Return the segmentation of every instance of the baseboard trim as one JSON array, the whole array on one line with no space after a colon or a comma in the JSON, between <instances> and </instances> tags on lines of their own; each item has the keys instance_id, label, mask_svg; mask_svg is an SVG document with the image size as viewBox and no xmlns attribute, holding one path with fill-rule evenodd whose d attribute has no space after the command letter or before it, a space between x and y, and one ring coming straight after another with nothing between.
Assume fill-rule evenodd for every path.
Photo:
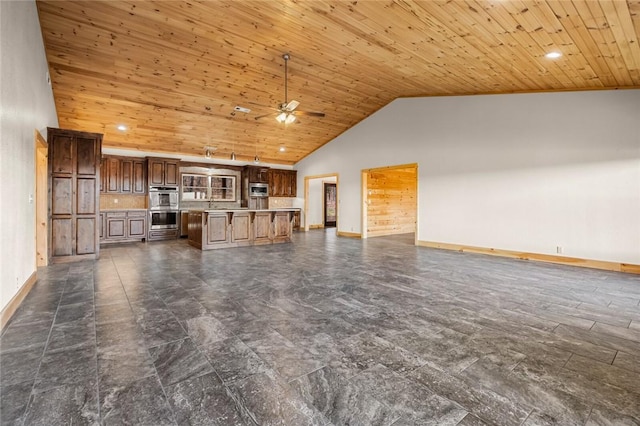
<instances>
[{"instance_id":1,"label":"baseboard trim","mask_svg":"<svg viewBox=\"0 0 640 426\"><path fill-rule=\"evenodd\" d=\"M337 231L336 234L338 236L346 237L351 238L361 238L361 234L360 233L350 232L341 231Z\"/></svg>"},{"instance_id":2,"label":"baseboard trim","mask_svg":"<svg viewBox=\"0 0 640 426\"><path fill-rule=\"evenodd\" d=\"M497 249L436 242L416 240L416 245L418 246L464 252L490 255L517 259L543 262L588 268L636 274L640 274L640 265L588 259L577 258L562 256Z\"/></svg>"},{"instance_id":3,"label":"baseboard trim","mask_svg":"<svg viewBox=\"0 0 640 426\"><path fill-rule=\"evenodd\" d=\"M33 286L37 280L37 271L34 271L31 276L27 279L20 289L9 302L0 313L0 333L2 332L9 321L22 302L28 294Z\"/></svg>"}]
</instances>

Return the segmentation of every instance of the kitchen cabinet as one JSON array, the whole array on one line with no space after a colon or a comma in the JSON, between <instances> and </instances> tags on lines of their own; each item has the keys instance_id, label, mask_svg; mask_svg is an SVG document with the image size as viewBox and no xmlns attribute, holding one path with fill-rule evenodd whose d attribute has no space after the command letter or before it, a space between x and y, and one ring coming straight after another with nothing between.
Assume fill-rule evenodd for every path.
<instances>
[{"instance_id":1,"label":"kitchen cabinet","mask_svg":"<svg viewBox=\"0 0 640 426\"><path fill-rule=\"evenodd\" d=\"M190 210L188 214L188 243L202 250L221 249L233 247L282 243L291 242L292 228L294 209L272 210L255 210L239 209L237 210Z\"/></svg>"},{"instance_id":2,"label":"kitchen cabinet","mask_svg":"<svg viewBox=\"0 0 640 426\"><path fill-rule=\"evenodd\" d=\"M178 186L179 182L179 160L153 157L147 157L148 163L148 180L150 186Z\"/></svg>"},{"instance_id":3,"label":"kitchen cabinet","mask_svg":"<svg viewBox=\"0 0 640 426\"><path fill-rule=\"evenodd\" d=\"M269 195L273 197L296 197L297 193L297 171L295 170L269 169Z\"/></svg>"},{"instance_id":4,"label":"kitchen cabinet","mask_svg":"<svg viewBox=\"0 0 640 426\"><path fill-rule=\"evenodd\" d=\"M292 226L294 231L299 231L301 226L301 215L300 210L297 210L293 212L293 224Z\"/></svg>"},{"instance_id":5,"label":"kitchen cabinet","mask_svg":"<svg viewBox=\"0 0 640 426\"><path fill-rule=\"evenodd\" d=\"M116 194L146 194L146 164L145 159L128 157L103 156L101 166L101 182L100 189L102 193Z\"/></svg>"},{"instance_id":6,"label":"kitchen cabinet","mask_svg":"<svg viewBox=\"0 0 640 426\"><path fill-rule=\"evenodd\" d=\"M113 211L104 211L101 213L103 224L103 229L101 235L101 243L120 242L145 240L147 236L147 210L115 210Z\"/></svg>"},{"instance_id":7,"label":"kitchen cabinet","mask_svg":"<svg viewBox=\"0 0 640 426\"><path fill-rule=\"evenodd\" d=\"M49 257L52 263L86 259L94 259L99 257L99 237L100 233L99 216L100 167L102 134L82 132L53 128L48 128L48 168L50 196L49 203Z\"/></svg>"},{"instance_id":8,"label":"kitchen cabinet","mask_svg":"<svg viewBox=\"0 0 640 426\"><path fill-rule=\"evenodd\" d=\"M269 183L269 168L260 166L246 166L245 171L248 176L248 183Z\"/></svg>"}]
</instances>

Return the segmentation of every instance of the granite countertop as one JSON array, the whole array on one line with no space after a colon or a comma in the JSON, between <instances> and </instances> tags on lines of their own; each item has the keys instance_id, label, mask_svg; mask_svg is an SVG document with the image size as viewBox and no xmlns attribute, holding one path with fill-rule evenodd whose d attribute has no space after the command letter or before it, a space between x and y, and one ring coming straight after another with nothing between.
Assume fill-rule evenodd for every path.
<instances>
[{"instance_id":1,"label":"granite countertop","mask_svg":"<svg viewBox=\"0 0 640 426\"><path fill-rule=\"evenodd\" d=\"M149 209L143 208L123 208L117 209L110 208L112 209L101 209L100 212L112 212L131 211L145 211L145 212Z\"/></svg>"},{"instance_id":2,"label":"granite countertop","mask_svg":"<svg viewBox=\"0 0 640 426\"><path fill-rule=\"evenodd\" d=\"M258 212L279 211L291 211L300 210L300 208L285 208L263 209L259 209L237 208L232 208L228 209L189 209L189 211L200 212L242 212L246 211L253 212Z\"/></svg>"}]
</instances>

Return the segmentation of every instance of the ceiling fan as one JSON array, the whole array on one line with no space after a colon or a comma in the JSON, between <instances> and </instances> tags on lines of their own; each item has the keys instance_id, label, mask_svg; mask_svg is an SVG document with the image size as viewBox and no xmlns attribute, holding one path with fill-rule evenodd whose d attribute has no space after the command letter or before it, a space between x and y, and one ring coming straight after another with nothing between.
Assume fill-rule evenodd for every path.
<instances>
[{"instance_id":1,"label":"ceiling fan","mask_svg":"<svg viewBox=\"0 0 640 426\"><path fill-rule=\"evenodd\" d=\"M256 120L273 115L278 122L286 124L290 124L296 121L296 116L303 116L324 117L326 113L318 112L311 112L296 110L300 103L295 100L288 101L288 69L287 65L290 58L290 53L286 53L282 56L285 62L285 101L279 105L275 112L255 117Z\"/></svg>"}]
</instances>

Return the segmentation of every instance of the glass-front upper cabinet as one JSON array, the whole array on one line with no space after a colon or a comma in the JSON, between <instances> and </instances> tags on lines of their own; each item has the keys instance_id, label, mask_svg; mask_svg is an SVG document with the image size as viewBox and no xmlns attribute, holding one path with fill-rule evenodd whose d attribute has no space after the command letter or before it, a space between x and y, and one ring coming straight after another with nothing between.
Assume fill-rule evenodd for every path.
<instances>
[{"instance_id":1,"label":"glass-front upper cabinet","mask_svg":"<svg viewBox=\"0 0 640 426\"><path fill-rule=\"evenodd\" d=\"M210 196L213 201L236 201L235 184L235 176L211 176L210 178L211 196Z\"/></svg>"},{"instance_id":2,"label":"glass-front upper cabinet","mask_svg":"<svg viewBox=\"0 0 640 426\"><path fill-rule=\"evenodd\" d=\"M236 178L233 176L222 176L216 175L212 176L195 174L182 174L181 201L236 201Z\"/></svg>"}]
</instances>

